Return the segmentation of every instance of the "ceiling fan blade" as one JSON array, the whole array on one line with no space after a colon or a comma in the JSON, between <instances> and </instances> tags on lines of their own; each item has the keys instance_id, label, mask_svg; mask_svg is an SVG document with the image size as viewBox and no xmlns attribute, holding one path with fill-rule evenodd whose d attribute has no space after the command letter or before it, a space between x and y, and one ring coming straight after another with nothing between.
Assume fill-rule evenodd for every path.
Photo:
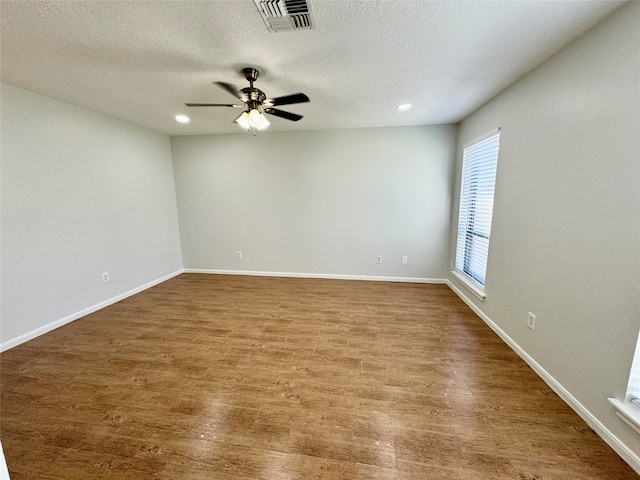
<instances>
[{"instance_id":1,"label":"ceiling fan blade","mask_svg":"<svg viewBox=\"0 0 640 480\"><path fill-rule=\"evenodd\" d=\"M310 101L309 97L303 93L297 93L288 95L266 100L264 105L276 106L292 104L308 102Z\"/></svg>"},{"instance_id":2,"label":"ceiling fan blade","mask_svg":"<svg viewBox=\"0 0 640 480\"><path fill-rule=\"evenodd\" d=\"M189 107L231 107L242 108L243 106L244 105L226 104L216 104L196 103L186 103L185 105Z\"/></svg>"},{"instance_id":3,"label":"ceiling fan blade","mask_svg":"<svg viewBox=\"0 0 640 480\"><path fill-rule=\"evenodd\" d=\"M242 99L237 88L231 84L224 82L212 82L217 85L232 95L237 98Z\"/></svg>"},{"instance_id":4,"label":"ceiling fan blade","mask_svg":"<svg viewBox=\"0 0 640 480\"><path fill-rule=\"evenodd\" d=\"M264 112L266 113L293 121L297 121L303 118L303 116L301 115L296 114L272 108L264 108Z\"/></svg>"}]
</instances>

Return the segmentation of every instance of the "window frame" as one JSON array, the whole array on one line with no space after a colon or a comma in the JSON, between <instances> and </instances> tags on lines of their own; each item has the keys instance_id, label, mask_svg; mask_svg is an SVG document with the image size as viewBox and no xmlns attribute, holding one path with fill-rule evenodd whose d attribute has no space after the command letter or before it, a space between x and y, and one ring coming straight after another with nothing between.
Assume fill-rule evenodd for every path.
<instances>
[{"instance_id":1,"label":"window frame","mask_svg":"<svg viewBox=\"0 0 640 480\"><path fill-rule=\"evenodd\" d=\"M629 377L626 393L624 399L620 400L615 398L608 398L609 403L616 409L617 416L630 426L637 434L640 434L640 332L639 332Z\"/></svg>"},{"instance_id":2,"label":"window frame","mask_svg":"<svg viewBox=\"0 0 640 480\"><path fill-rule=\"evenodd\" d=\"M462 170L461 175L455 262L452 274L466 286L475 295L482 301L486 297L485 290L491 227L500 144L500 128L498 127L464 145ZM477 227L480 220L476 216L478 208L478 191L489 187L490 199L485 192L485 200L490 206L483 209L486 232ZM474 148L479 150L497 136L495 155L485 161L473 160ZM476 239L487 244L479 247L486 250L474 258L473 250ZM479 179L478 166L481 170L486 168L490 170L489 177ZM480 266L484 272L474 271L473 264L476 259L482 260ZM472 161L472 174L468 170L470 161Z\"/></svg>"}]
</instances>

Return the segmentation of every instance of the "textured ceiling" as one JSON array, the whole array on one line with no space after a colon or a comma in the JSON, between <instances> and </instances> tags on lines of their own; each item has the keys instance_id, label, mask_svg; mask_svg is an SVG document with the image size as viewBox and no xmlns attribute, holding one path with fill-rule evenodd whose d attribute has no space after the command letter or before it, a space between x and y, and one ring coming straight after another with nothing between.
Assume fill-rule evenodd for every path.
<instances>
[{"instance_id":1,"label":"textured ceiling","mask_svg":"<svg viewBox=\"0 0 640 480\"><path fill-rule=\"evenodd\" d=\"M280 107L306 117L297 123L270 116L272 130L314 129L435 124L457 122L602 19L625 2L607 1L436 1L310 0L318 29L270 34L252 0L205 1L2 1L0 5L1 29L0 71L4 82L171 135L239 132L239 127L232 122L239 111L227 108L186 108L184 102L231 103L234 98L211 82L228 81L242 88L248 85L238 70L249 65L262 71L256 85L270 97L304 91L312 103ZM193 120L185 125L176 123L173 117L182 112ZM399 113L395 105L408 102L414 105L409 112Z\"/></svg>"}]
</instances>

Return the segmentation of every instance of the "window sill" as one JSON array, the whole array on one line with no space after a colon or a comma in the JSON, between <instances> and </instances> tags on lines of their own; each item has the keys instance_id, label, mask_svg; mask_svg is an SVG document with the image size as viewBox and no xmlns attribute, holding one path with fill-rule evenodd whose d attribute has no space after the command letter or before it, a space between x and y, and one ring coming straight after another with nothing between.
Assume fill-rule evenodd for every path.
<instances>
[{"instance_id":1,"label":"window sill","mask_svg":"<svg viewBox=\"0 0 640 480\"><path fill-rule=\"evenodd\" d=\"M625 403L617 399L613 398L608 398L609 403L618 411L615 413L637 433L640 434L640 411L633 406Z\"/></svg>"},{"instance_id":2,"label":"window sill","mask_svg":"<svg viewBox=\"0 0 640 480\"><path fill-rule=\"evenodd\" d=\"M457 270L451 272L455 278L461 282L477 297L483 302L486 296L483 289L482 289L476 284L468 277Z\"/></svg>"}]
</instances>

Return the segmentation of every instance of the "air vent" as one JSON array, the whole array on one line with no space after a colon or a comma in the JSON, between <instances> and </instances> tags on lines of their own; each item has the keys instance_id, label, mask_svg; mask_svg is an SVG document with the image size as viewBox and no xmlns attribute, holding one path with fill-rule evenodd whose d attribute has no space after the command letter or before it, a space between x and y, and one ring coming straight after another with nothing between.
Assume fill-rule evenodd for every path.
<instances>
[{"instance_id":1,"label":"air vent","mask_svg":"<svg viewBox=\"0 0 640 480\"><path fill-rule=\"evenodd\" d=\"M315 29L315 22L309 0L254 0L254 1L268 28L272 32L277 32L308 29Z\"/></svg>"}]
</instances>

